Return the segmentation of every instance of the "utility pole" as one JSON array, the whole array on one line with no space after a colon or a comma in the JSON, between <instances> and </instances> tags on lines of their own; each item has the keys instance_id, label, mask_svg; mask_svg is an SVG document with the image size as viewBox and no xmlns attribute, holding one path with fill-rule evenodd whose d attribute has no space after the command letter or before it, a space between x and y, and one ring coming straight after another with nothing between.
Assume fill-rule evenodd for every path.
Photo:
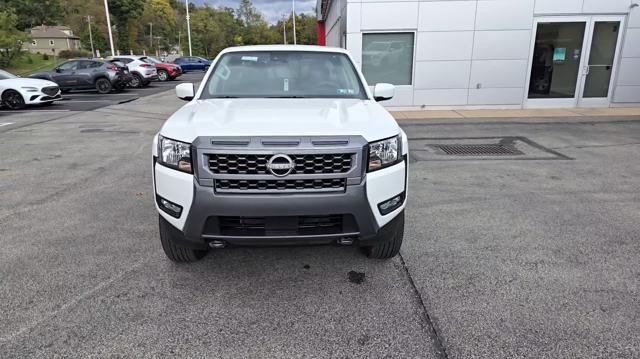
<instances>
[{"instance_id":1,"label":"utility pole","mask_svg":"<svg viewBox=\"0 0 640 359\"><path fill-rule=\"evenodd\" d=\"M292 0L292 4L293 20L293 35L294 45L298 44L297 43L296 36L296 21L295 4L295 0Z\"/></svg>"},{"instance_id":2,"label":"utility pole","mask_svg":"<svg viewBox=\"0 0 640 359\"><path fill-rule=\"evenodd\" d=\"M116 56L114 45L112 32L110 18L107 0L104 0L105 10L106 14L107 24L110 42L111 50L111 56Z\"/></svg>"},{"instance_id":3,"label":"utility pole","mask_svg":"<svg viewBox=\"0 0 640 359\"><path fill-rule=\"evenodd\" d=\"M89 15L88 14L87 19L89 27L90 43L91 45L92 57L97 55L95 53L94 45L92 37L91 18L93 16Z\"/></svg>"},{"instance_id":4,"label":"utility pole","mask_svg":"<svg viewBox=\"0 0 640 359\"><path fill-rule=\"evenodd\" d=\"M286 46L287 43L287 39L286 30L287 19L285 15L283 22L283 42Z\"/></svg>"},{"instance_id":5,"label":"utility pole","mask_svg":"<svg viewBox=\"0 0 640 359\"><path fill-rule=\"evenodd\" d=\"M152 30L153 24L151 23L149 23L150 29L150 49L149 49L151 54L153 50L153 34Z\"/></svg>"},{"instance_id":6,"label":"utility pole","mask_svg":"<svg viewBox=\"0 0 640 359\"><path fill-rule=\"evenodd\" d=\"M189 0L185 0L186 8L186 16L187 26L188 38L189 52L189 56L193 56L192 53L191 35L190 26L189 6Z\"/></svg>"}]
</instances>

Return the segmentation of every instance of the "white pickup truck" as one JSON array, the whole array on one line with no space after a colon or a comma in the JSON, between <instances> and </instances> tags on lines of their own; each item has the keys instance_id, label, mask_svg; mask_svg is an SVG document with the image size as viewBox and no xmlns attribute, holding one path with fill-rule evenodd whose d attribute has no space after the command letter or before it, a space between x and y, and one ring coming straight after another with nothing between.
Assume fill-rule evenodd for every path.
<instances>
[{"instance_id":1,"label":"white pickup truck","mask_svg":"<svg viewBox=\"0 0 640 359\"><path fill-rule=\"evenodd\" d=\"M394 88L391 84L377 84L370 89L348 52L342 49L313 46L268 45L227 48L216 57L197 91L192 84L181 84L176 87L177 96L188 102L166 121L153 141L153 181L156 207L159 214L160 239L167 258L177 262L191 262L202 258L212 248L222 248L228 245L355 244L371 258L391 258L398 254L403 238L408 176L408 138L390 114L378 102L393 98Z\"/></svg>"}]
</instances>

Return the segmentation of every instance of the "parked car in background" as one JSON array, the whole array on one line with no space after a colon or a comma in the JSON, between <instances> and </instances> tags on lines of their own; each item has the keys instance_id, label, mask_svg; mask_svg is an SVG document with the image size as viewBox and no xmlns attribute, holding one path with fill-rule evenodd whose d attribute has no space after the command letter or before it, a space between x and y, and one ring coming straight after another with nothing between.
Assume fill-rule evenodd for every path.
<instances>
[{"instance_id":1,"label":"parked car in background","mask_svg":"<svg viewBox=\"0 0 640 359\"><path fill-rule=\"evenodd\" d=\"M112 57L111 59L119 61L127 65L132 76L132 79L129 84L132 87L136 88L148 86L151 81L158 79L157 69L155 65L148 60L146 56L132 55L119 55L121 56Z\"/></svg>"},{"instance_id":2,"label":"parked car in background","mask_svg":"<svg viewBox=\"0 0 640 359\"><path fill-rule=\"evenodd\" d=\"M15 110L24 108L28 105L37 104L42 104L47 105L62 99L59 86L55 83L50 81L37 79L22 78L8 72L0 70L0 107L4 107Z\"/></svg>"},{"instance_id":3,"label":"parked car in background","mask_svg":"<svg viewBox=\"0 0 640 359\"><path fill-rule=\"evenodd\" d=\"M95 89L102 94L106 94L114 90L122 90L132 78L127 69L117 64L102 60L86 58L87 59L75 59L64 62L52 70L33 74L29 77L53 81L60 87L62 92L66 92L71 90L90 89Z\"/></svg>"},{"instance_id":4,"label":"parked car in background","mask_svg":"<svg viewBox=\"0 0 640 359\"><path fill-rule=\"evenodd\" d=\"M200 57L192 56L187 57L180 57L174 60L174 63L181 67L183 72L194 71L207 71L211 64L211 61Z\"/></svg>"},{"instance_id":5,"label":"parked car in background","mask_svg":"<svg viewBox=\"0 0 640 359\"><path fill-rule=\"evenodd\" d=\"M180 66L176 64L164 62L154 57L149 56L144 59L148 61L153 64L154 64L157 70L158 80L161 81L165 81L174 80L178 77L182 75L182 70Z\"/></svg>"}]
</instances>

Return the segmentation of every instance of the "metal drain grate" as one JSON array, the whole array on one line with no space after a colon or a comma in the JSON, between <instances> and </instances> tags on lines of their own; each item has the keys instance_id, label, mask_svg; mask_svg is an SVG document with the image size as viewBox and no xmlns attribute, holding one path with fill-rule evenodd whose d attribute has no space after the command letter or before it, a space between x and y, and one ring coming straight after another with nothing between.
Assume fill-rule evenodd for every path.
<instances>
[{"instance_id":1,"label":"metal drain grate","mask_svg":"<svg viewBox=\"0 0 640 359\"><path fill-rule=\"evenodd\" d=\"M434 147L438 148L448 155L461 156L505 156L524 155L524 153L514 147L500 144L442 144L440 145L434 145Z\"/></svg>"}]
</instances>

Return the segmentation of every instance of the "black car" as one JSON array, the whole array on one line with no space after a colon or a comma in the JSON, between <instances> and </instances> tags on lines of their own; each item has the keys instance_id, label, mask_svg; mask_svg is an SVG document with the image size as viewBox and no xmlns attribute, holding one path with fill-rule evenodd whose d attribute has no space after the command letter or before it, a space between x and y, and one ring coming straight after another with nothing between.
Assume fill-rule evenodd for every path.
<instances>
[{"instance_id":1,"label":"black car","mask_svg":"<svg viewBox=\"0 0 640 359\"><path fill-rule=\"evenodd\" d=\"M62 63L51 71L42 72L33 74L29 77L49 80L57 83L63 92L67 92L71 90L90 89L95 89L102 94L106 94L114 90L123 90L132 78L131 74L125 65L116 61L107 61L96 59L74 59Z\"/></svg>"}]
</instances>

